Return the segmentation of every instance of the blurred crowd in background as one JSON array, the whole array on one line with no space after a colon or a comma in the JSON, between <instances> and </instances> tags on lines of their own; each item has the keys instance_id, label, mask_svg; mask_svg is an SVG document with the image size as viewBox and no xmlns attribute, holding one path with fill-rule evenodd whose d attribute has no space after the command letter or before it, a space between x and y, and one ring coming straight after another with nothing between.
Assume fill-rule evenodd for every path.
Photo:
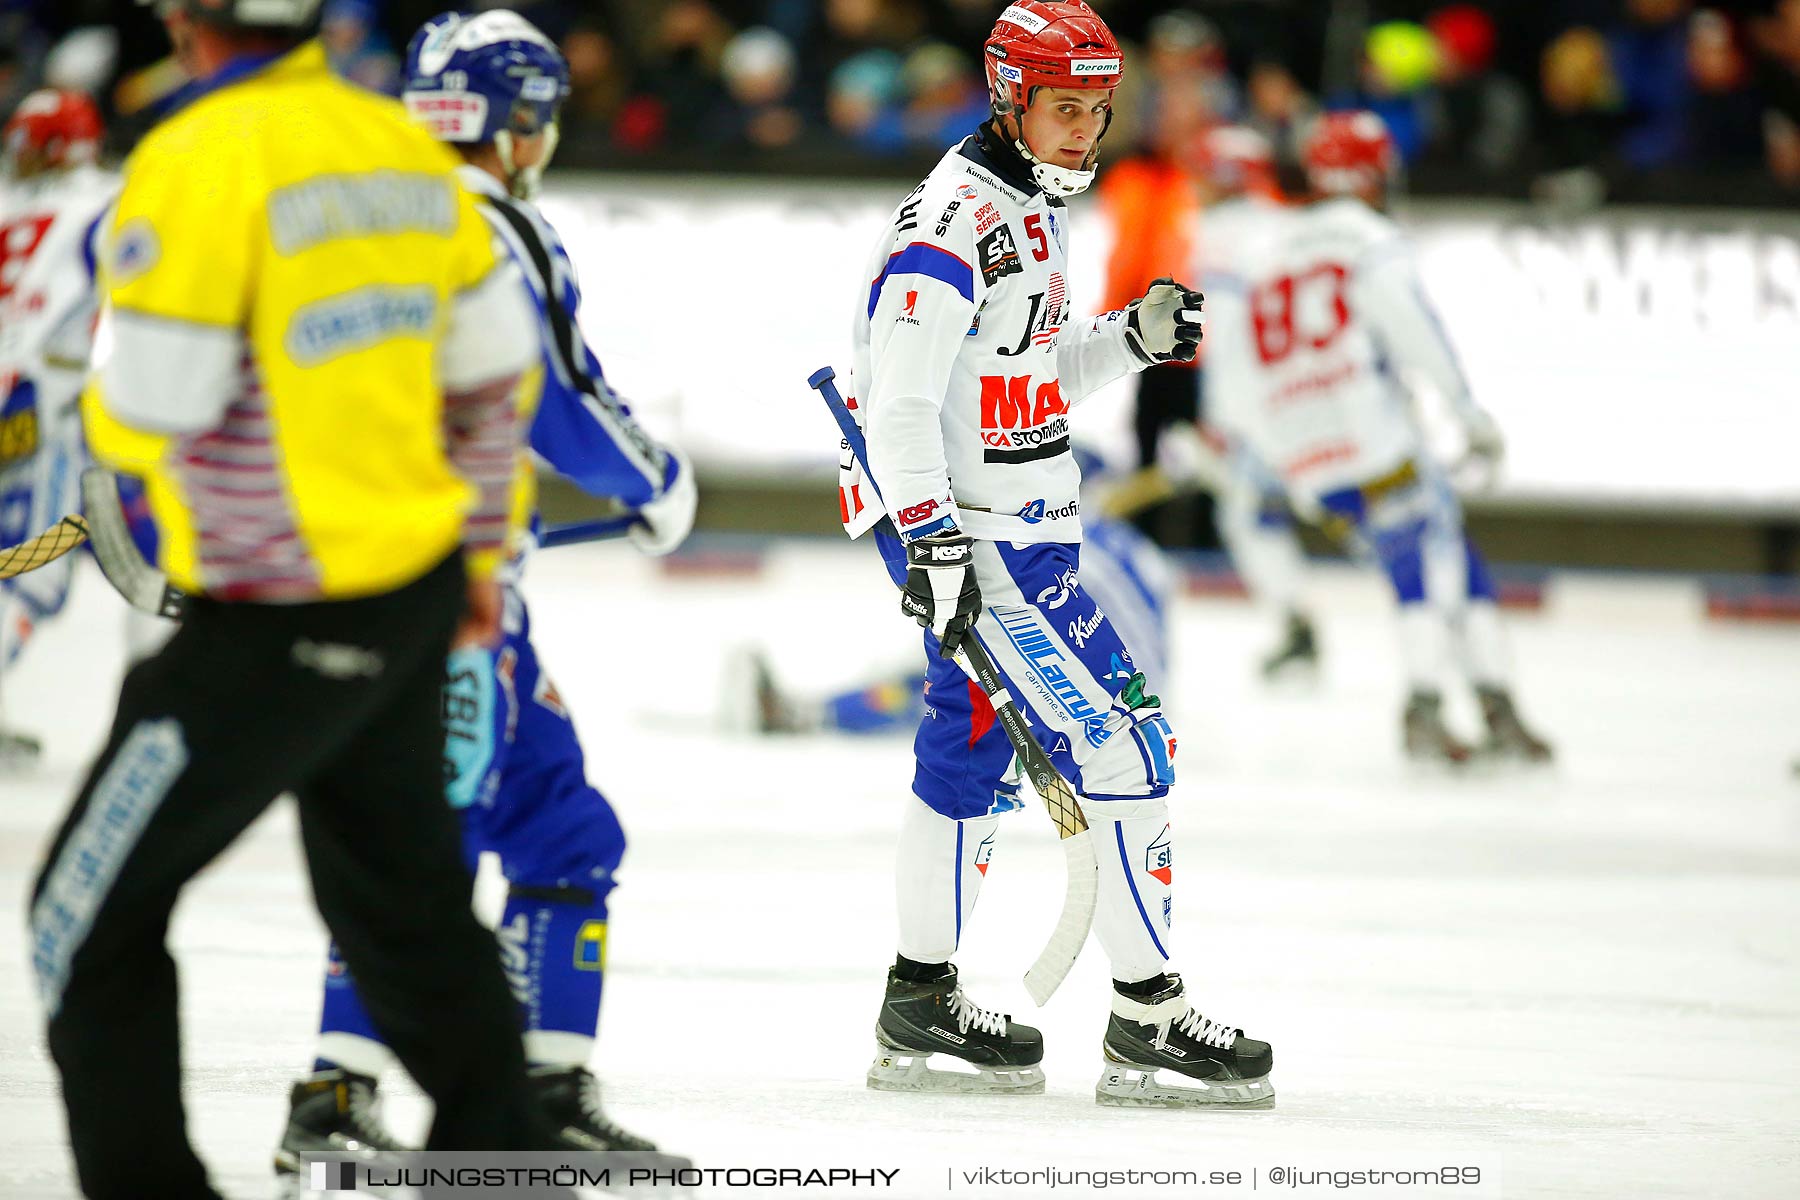
<instances>
[{"instance_id":1,"label":"blurred crowd in background","mask_svg":"<svg viewBox=\"0 0 1800 1200\"><path fill-rule=\"evenodd\" d=\"M1488 0L1431 4L1393 0L1092 0L1126 45L1128 70L1107 147L1109 156L1170 149L1205 122L1247 122L1291 154L1296 132L1319 109L1368 106L1388 119L1417 192L1535 196L1559 199L1782 203L1800 188L1800 0ZM573 75L558 161L568 166L914 174L987 113L979 47L1003 4L993 0L476 0L465 8L512 7L561 44ZM28 88L46 83L88 89L126 122L174 85L165 40L150 11L129 0L0 0L0 112ZM373 89L398 92L405 41L442 0L324 0L323 37L343 74Z\"/></svg>"}]
</instances>

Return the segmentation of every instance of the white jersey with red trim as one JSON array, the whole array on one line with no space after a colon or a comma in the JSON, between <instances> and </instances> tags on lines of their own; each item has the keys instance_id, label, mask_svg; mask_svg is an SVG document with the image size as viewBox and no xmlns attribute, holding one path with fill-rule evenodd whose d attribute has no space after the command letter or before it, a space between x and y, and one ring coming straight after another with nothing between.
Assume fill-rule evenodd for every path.
<instances>
[{"instance_id":1,"label":"white jersey with red trim","mask_svg":"<svg viewBox=\"0 0 1800 1200\"><path fill-rule=\"evenodd\" d=\"M1406 387L1422 380L1464 415L1474 408L1455 356L1419 284L1410 246L1395 223L1354 198L1338 198L1295 209L1245 197L1216 206L1207 213L1200 272L1206 299L1209 416L1242 437L1291 490L1310 499L1378 479L1422 452L1423 442Z\"/></svg>"},{"instance_id":2,"label":"white jersey with red trim","mask_svg":"<svg viewBox=\"0 0 1800 1200\"><path fill-rule=\"evenodd\" d=\"M1124 341L1124 314L1107 314L1071 325L1066 253L1067 223L1064 205L971 137L948 152L929 176L902 201L874 247L856 299L854 391L868 442L871 470L901 535L912 537L955 525L976 538L1024 543L1080 541L1079 470L1070 451L1068 410L1097 389L1142 365ZM860 490L845 493L847 523L869 514L849 512L847 506L875 501Z\"/></svg>"},{"instance_id":3,"label":"white jersey with red trim","mask_svg":"<svg viewBox=\"0 0 1800 1200\"><path fill-rule=\"evenodd\" d=\"M91 351L95 307L90 232L116 190L114 178L90 167L79 167L10 184L0 191L0 547L23 541L79 507L78 479L83 457L78 400ZM12 662L39 623L55 614L63 604L75 560L68 558L0 585L0 670Z\"/></svg>"},{"instance_id":4,"label":"white jersey with red trim","mask_svg":"<svg viewBox=\"0 0 1800 1200\"><path fill-rule=\"evenodd\" d=\"M76 387L85 371L91 345L94 287L88 237L94 223L119 189L117 177L86 165L13 183L0 192L0 372L28 377L46 371L74 371Z\"/></svg>"}]
</instances>

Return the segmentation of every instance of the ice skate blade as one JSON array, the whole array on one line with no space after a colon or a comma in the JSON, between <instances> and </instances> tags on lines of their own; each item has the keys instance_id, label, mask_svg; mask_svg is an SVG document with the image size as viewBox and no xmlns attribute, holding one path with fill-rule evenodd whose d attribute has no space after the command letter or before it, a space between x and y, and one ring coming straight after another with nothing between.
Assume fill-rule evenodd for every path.
<instances>
[{"instance_id":1,"label":"ice skate blade","mask_svg":"<svg viewBox=\"0 0 1800 1200\"><path fill-rule=\"evenodd\" d=\"M1095 1097L1097 1103L1104 1106L1170 1108L1207 1108L1241 1110L1266 1110L1275 1108L1275 1092L1267 1077L1256 1079L1184 1080L1184 1086L1159 1083L1156 1078L1157 1068L1115 1061L1109 1053L1103 1073L1096 1086Z\"/></svg>"},{"instance_id":2,"label":"ice skate blade","mask_svg":"<svg viewBox=\"0 0 1800 1200\"><path fill-rule=\"evenodd\" d=\"M974 1071L936 1071L928 1065L929 1055L882 1047L866 1075L867 1088L880 1091L1013 1095L1042 1094L1045 1090L1045 1077L1039 1065L1011 1067L978 1067L968 1064Z\"/></svg>"}]
</instances>

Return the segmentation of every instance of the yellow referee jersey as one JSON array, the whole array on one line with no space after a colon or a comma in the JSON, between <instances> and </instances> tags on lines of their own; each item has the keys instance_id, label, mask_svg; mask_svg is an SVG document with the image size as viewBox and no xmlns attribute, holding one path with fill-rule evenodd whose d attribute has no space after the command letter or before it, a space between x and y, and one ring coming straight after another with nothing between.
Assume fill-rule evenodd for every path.
<instances>
[{"instance_id":1,"label":"yellow referee jersey","mask_svg":"<svg viewBox=\"0 0 1800 1200\"><path fill-rule=\"evenodd\" d=\"M409 121L400 105L334 79L318 42L262 64L246 64L149 134L131 156L100 258L103 316L95 376L82 403L91 444L101 461L144 477L161 536L162 567L179 587L225 599L273 602L352 597L390 590L420 576L466 539L487 572L504 535L517 447L516 378L536 361L536 332L516 276L504 279L489 227L454 176L457 156ZM471 304L487 319L460 323L478 336L455 337L457 310ZM450 454L460 435L474 445L474 470Z\"/></svg>"}]
</instances>

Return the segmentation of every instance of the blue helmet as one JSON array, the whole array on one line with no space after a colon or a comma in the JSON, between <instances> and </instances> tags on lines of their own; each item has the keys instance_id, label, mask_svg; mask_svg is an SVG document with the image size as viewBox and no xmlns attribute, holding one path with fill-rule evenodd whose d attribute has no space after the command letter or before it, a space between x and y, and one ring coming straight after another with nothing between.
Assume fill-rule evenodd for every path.
<instances>
[{"instance_id":1,"label":"blue helmet","mask_svg":"<svg viewBox=\"0 0 1800 1200\"><path fill-rule=\"evenodd\" d=\"M521 182L530 190L554 146L559 108L569 91L569 67L555 44L522 16L505 9L474 14L446 13L431 19L415 34L407 48L403 100L409 112L441 141L466 144L495 143L517 192ZM513 169L513 138L546 132L550 140L541 161L528 171Z\"/></svg>"}]
</instances>

